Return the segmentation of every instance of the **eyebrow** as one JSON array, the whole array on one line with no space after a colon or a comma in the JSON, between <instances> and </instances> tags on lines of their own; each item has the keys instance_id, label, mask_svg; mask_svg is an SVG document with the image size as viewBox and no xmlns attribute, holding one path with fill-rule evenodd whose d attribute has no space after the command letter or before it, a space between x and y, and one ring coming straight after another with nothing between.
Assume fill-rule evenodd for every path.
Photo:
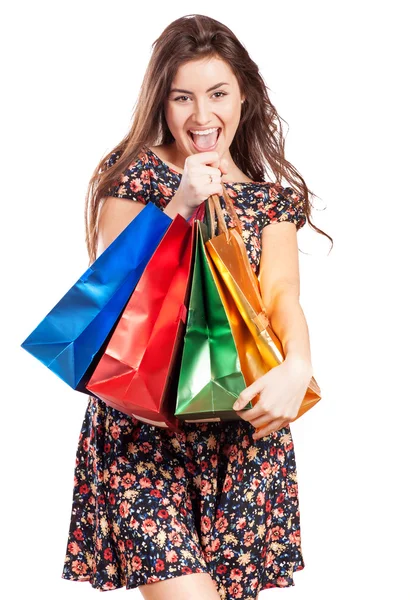
<instances>
[{"instance_id":1,"label":"eyebrow","mask_svg":"<svg viewBox=\"0 0 410 600\"><path fill-rule=\"evenodd\" d=\"M224 85L228 85L230 84L225 82L221 82L217 84L206 90L206 94L207 93L211 91ZM170 90L170 93L176 92L180 93L195 94L192 92L184 89L180 89L174 88Z\"/></svg>"}]
</instances>

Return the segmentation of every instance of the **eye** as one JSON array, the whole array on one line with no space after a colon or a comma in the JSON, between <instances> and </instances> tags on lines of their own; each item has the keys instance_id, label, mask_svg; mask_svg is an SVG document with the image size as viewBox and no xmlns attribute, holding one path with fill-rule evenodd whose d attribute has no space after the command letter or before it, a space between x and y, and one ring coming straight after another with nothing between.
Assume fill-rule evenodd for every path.
<instances>
[{"instance_id":1,"label":"eye","mask_svg":"<svg viewBox=\"0 0 410 600\"><path fill-rule=\"evenodd\" d=\"M188 96L179 96L174 99L174 101L179 102L183 99L186 98L188 98ZM221 94L222 95L217 98L219 98L227 95L227 93L221 91L217 91L216 93L215 91L213 95L217 94ZM181 102L184 103L184 102L185 101Z\"/></svg>"},{"instance_id":2,"label":"eye","mask_svg":"<svg viewBox=\"0 0 410 600\"><path fill-rule=\"evenodd\" d=\"M176 98L175 97L174 101L178 101L183 98L187 98L189 96L180 96Z\"/></svg>"}]
</instances>

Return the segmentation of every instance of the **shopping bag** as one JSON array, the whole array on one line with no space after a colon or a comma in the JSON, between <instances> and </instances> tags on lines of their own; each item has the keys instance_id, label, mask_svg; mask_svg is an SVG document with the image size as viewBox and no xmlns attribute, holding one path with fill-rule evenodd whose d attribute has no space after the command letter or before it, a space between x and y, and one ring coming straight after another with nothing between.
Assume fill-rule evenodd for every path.
<instances>
[{"instance_id":1,"label":"shopping bag","mask_svg":"<svg viewBox=\"0 0 410 600\"><path fill-rule=\"evenodd\" d=\"M205 252L204 239L207 239L206 225L196 219L195 254L187 321L177 391L175 414L181 420L191 422L237 420L241 418L232 407L237 397L246 386L241 369L238 353L227 316Z\"/></svg>"},{"instance_id":2,"label":"shopping bag","mask_svg":"<svg viewBox=\"0 0 410 600\"><path fill-rule=\"evenodd\" d=\"M23 342L21 346L74 389L84 393L88 393L85 387L91 372L98 361L101 351L152 254L173 220L153 203L149 203L113 241L101 254Z\"/></svg>"},{"instance_id":3,"label":"shopping bag","mask_svg":"<svg viewBox=\"0 0 410 600\"><path fill-rule=\"evenodd\" d=\"M174 368L178 370L177 359L179 346L182 342L185 325L191 272L194 229L181 215L177 214L152 256L135 288L87 385L87 390L107 404L142 421L164 428L178 429L181 425L174 415L175 401L171 394L171 375Z\"/></svg>"},{"instance_id":4,"label":"shopping bag","mask_svg":"<svg viewBox=\"0 0 410 600\"><path fill-rule=\"evenodd\" d=\"M218 195L213 195L209 198L210 216L210 239L204 244L214 266L225 286L226 291L231 302L235 304L243 320L254 340L265 365L257 360L252 362L254 380L284 361L284 353L280 340L273 331L262 300L258 279L250 264L246 249L241 233L241 224L232 206L232 202L223 185L223 193L226 205L236 223L235 227L227 229L221 207ZM314 377L312 377L297 415L293 420L297 419L315 405L321 398L321 391ZM213 234L217 222L219 235Z\"/></svg>"},{"instance_id":5,"label":"shopping bag","mask_svg":"<svg viewBox=\"0 0 410 600\"><path fill-rule=\"evenodd\" d=\"M236 305L229 290L226 286L224 281L216 269L206 249L209 267L211 269L216 287L217 287L219 296L224 306L225 310L231 329L237 350L240 363L246 386L250 386L255 380L267 372L271 367L264 360L256 343L254 338ZM255 396L251 401L252 406L256 403L258 396Z\"/></svg>"}]
</instances>

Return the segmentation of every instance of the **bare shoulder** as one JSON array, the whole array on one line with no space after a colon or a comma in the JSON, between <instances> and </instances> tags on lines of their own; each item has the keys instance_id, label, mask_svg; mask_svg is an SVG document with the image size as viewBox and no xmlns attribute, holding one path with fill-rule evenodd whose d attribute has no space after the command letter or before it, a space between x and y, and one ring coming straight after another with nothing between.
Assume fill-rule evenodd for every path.
<instances>
[{"instance_id":1,"label":"bare shoulder","mask_svg":"<svg viewBox=\"0 0 410 600\"><path fill-rule=\"evenodd\" d=\"M145 205L141 202L132 202L128 200L114 196L108 196L102 199L103 203L98 218L98 246L97 255L107 248L112 242L131 222L143 209Z\"/></svg>"}]
</instances>

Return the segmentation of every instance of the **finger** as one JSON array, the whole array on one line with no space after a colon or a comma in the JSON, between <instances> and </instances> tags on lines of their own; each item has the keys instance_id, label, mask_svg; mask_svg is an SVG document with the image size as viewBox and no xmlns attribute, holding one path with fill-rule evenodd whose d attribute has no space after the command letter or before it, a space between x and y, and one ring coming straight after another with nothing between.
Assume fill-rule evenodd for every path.
<instances>
[{"instance_id":1,"label":"finger","mask_svg":"<svg viewBox=\"0 0 410 600\"><path fill-rule=\"evenodd\" d=\"M240 410L246 406L255 396L261 392L264 386L264 382L259 377L254 383L241 392L233 406L234 410Z\"/></svg>"},{"instance_id":2,"label":"finger","mask_svg":"<svg viewBox=\"0 0 410 600\"><path fill-rule=\"evenodd\" d=\"M266 421L267 417L266 412L259 404L258 399L259 401L259 394L251 399L252 408L245 409L245 408L236 411L244 420L248 421L252 421L257 418L263 419Z\"/></svg>"},{"instance_id":3,"label":"finger","mask_svg":"<svg viewBox=\"0 0 410 600\"><path fill-rule=\"evenodd\" d=\"M244 390L238 397L236 401L233 406L234 410L238 412L242 411L249 403L252 405L252 408L246 410L252 410L252 416L259 416L263 412L260 406L257 409L257 405L260 398L260 392L255 393L249 392L244 396Z\"/></svg>"},{"instance_id":4,"label":"finger","mask_svg":"<svg viewBox=\"0 0 410 600\"><path fill-rule=\"evenodd\" d=\"M210 165L218 169L220 161L220 156L218 152L214 151L210 151L208 152L199 152L188 157L187 160L189 160L194 164Z\"/></svg>"},{"instance_id":5,"label":"finger","mask_svg":"<svg viewBox=\"0 0 410 600\"><path fill-rule=\"evenodd\" d=\"M204 199L205 201L210 196L216 194L214 195L219 195L223 194L222 188L221 184L209 183L209 187L207 187L206 192Z\"/></svg>"},{"instance_id":6,"label":"finger","mask_svg":"<svg viewBox=\"0 0 410 600\"><path fill-rule=\"evenodd\" d=\"M269 424L270 422L271 424L272 420L278 420L276 419L275 419L271 416L267 415L265 412L261 412L260 414L255 416L255 417L250 419L252 424L255 428L264 426L267 421L268 420L269 420Z\"/></svg>"},{"instance_id":7,"label":"finger","mask_svg":"<svg viewBox=\"0 0 410 600\"><path fill-rule=\"evenodd\" d=\"M251 423L254 428L255 428L255 432L254 433L261 431L271 426L272 425L272 421L266 419L266 415L265 414L265 419L257 426L253 420Z\"/></svg>"},{"instance_id":8,"label":"finger","mask_svg":"<svg viewBox=\"0 0 410 600\"><path fill-rule=\"evenodd\" d=\"M221 174L220 170L212 167L201 167L201 170L197 174L206 177L209 181L210 183L210 175L211 177L212 175L213 183L221 183L222 174Z\"/></svg>"},{"instance_id":9,"label":"finger","mask_svg":"<svg viewBox=\"0 0 410 600\"><path fill-rule=\"evenodd\" d=\"M275 427L271 424L273 423L271 422L267 424L266 423L264 427L256 428L255 432L252 435L252 439L256 440L260 439L269 435L275 431Z\"/></svg>"},{"instance_id":10,"label":"finger","mask_svg":"<svg viewBox=\"0 0 410 600\"><path fill-rule=\"evenodd\" d=\"M195 161L195 164L208 165L212 168L217 169L220 173L227 174L229 169L229 162L227 158L221 158L219 153L216 150L211 152L202 152L192 155L189 157Z\"/></svg>"},{"instance_id":11,"label":"finger","mask_svg":"<svg viewBox=\"0 0 410 600\"><path fill-rule=\"evenodd\" d=\"M257 429L257 430L252 436L253 439L259 439L271 434L272 433L281 429L282 429L284 423L283 419L279 420L277 419L262 427Z\"/></svg>"}]
</instances>

